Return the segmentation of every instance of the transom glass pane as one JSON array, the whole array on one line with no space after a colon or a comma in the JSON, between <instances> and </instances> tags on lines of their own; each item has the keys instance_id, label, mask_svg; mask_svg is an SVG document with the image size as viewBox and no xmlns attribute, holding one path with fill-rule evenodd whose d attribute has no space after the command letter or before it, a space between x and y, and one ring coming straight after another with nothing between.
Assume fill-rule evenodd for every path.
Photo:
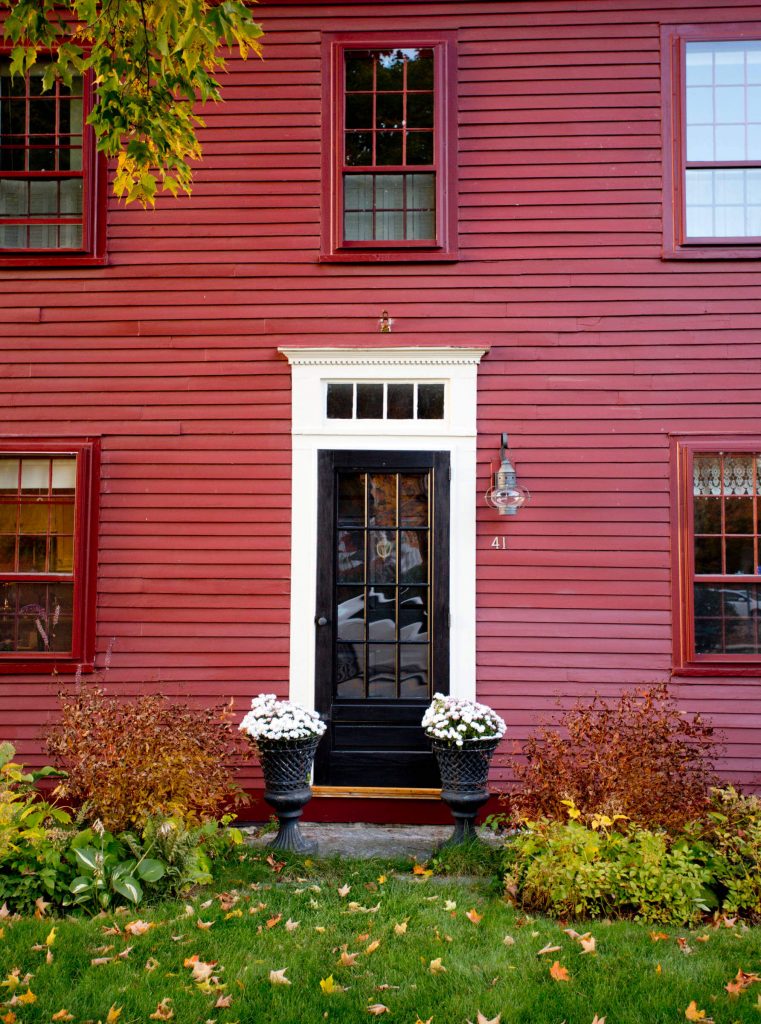
<instances>
[{"instance_id":1,"label":"transom glass pane","mask_svg":"<svg viewBox=\"0 0 761 1024\"><path fill-rule=\"evenodd\" d=\"M444 383L360 382L328 382L326 392L326 418L331 419L394 419L443 420L445 413L445 387Z\"/></svg>"}]
</instances>

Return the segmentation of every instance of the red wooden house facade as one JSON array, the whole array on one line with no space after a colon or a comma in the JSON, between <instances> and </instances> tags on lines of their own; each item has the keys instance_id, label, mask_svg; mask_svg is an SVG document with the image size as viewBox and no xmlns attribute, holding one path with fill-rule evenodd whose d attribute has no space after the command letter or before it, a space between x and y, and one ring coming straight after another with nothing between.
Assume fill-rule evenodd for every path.
<instances>
[{"instance_id":1,"label":"red wooden house facade","mask_svg":"<svg viewBox=\"0 0 761 1024\"><path fill-rule=\"evenodd\" d=\"M205 112L204 153L192 199L160 200L152 212L117 204L86 132L87 82L42 98L37 77L13 81L0 63L0 732L27 762L42 759L40 733L77 664L101 666L111 644L110 689L127 695L151 689L204 704L234 697L241 715L254 693L272 691L318 706L332 722L315 778L325 794L436 786L416 725L431 691L443 688L488 702L507 719L510 744L562 703L665 679L685 710L706 712L726 736L720 772L752 788L761 785L761 409L761 11L743 0L500 0L280 2L257 8L266 32L264 62L231 60L222 105ZM531 501L515 516L500 515L485 503L503 432ZM258 771L247 766L242 781L256 790Z\"/></svg>"}]
</instances>

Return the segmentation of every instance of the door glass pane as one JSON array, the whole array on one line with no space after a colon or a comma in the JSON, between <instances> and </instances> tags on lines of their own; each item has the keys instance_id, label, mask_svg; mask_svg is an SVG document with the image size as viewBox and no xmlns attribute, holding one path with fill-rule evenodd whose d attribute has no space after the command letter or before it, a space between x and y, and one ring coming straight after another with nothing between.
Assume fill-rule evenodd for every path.
<instances>
[{"instance_id":1,"label":"door glass pane","mask_svg":"<svg viewBox=\"0 0 761 1024\"><path fill-rule=\"evenodd\" d=\"M368 622L369 640L374 641L395 642L397 638L396 631L396 587L387 587L374 586L369 588L368 603Z\"/></svg>"},{"instance_id":2,"label":"door glass pane","mask_svg":"<svg viewBox=\"0 0 761 1024\"><path fill-rule=\"evenodd\" d=\"M412 587L402 586L399 593L399 619L400 639L406 641L428 641L428 589L423 587Z\"/></svg>"},{"instance_id":3,"label":"door glass pane","mask_svg":"<svg viewBox=\"0 0 761 1024\"><path fill-rule=\"evenodd\" d=\"M429 648L427 644L401 644L399 649L400 665L400 695L404 698L416 698L427 699L429 684L428 658Z\"/></svg>"},{"instance_id":4,"label":"door glass pane","mask_svg":"<svg viewBox=\"0 0 761 1024\"><path fill-rule=\"evenodd\" d=\"M397 478L396 474L369 474L368 493L368 524L372 526L396 526L396 490Z\"/></svg>"},{"instance_id":5,"label":"door glass pane","mask_svg":"<svg viewBox=\"0 0 761 1024\"><path fill-rule=\"evenodd\" d=\"M428 583L428 531L404 530L401 534L400 573L400 582L409 583Z\"/></svg>"},{"instance_id":6,"label":"door glass pane","mask_svg":"<svg viewBox=\"0 0 761 1024\"><path fill-rule=\"evenodd\" d=\"M355 641L364 641L364 587L338 587L336 593L337 612L336 617L336 632L338 640Z\"/></svg>"},{"instance_id":7,"label":"door glass pane","mask_svg":"<svg viewBox=\"0 0 761 1024\"><path fill-rule=\"evenodd\" d=\"M373 643L368 645L368 696L372 699L393 698L397 697L396 688L396 659L397 645L392 643L384 644Z\"/></svg>"},{"instance_id":8,"label":"door glass pane","mask_svg":"<svg viewBox=\"0 0 761 1024\"><path fill-rule=\"evenodd\" d=\"M335 681L337 697L350 699L365 697L364 674L365 644L360 643L338 642L336 647Z\"/></svg>"},{"instance_id":9,"label":"door glass pane","mask_svg":"<svg viewBox=\"0 0 761 1024\"><path fill-rule=\"evenodd\" d=\"M405 526L419 526L423 527L428 525L428 474L402 474L400 482L400 512L401 524Z\"/></svg>"},{"instance_id":10,"label":"door glass pane","mask_svg":"<svg viewBox=\"0 0 761 1024\"><path fill-rule=\"evenodd\" d=\"M365 504L365 473L343 473L338 476L338 523L347 526L364 526Z\"/></svg>"},{"instance_id":11,"label":"door glass pane","mask_svg":"<svg viewBox=\"0 0 761 1024\"><path fill-rule=\"evenodd\" d=\"M341 528L338 532L337 559L337 581L348 583L353 582L360 583L364 581L364 534L360 531L345 530Z\"/></svg>"},{"instance_id":12,"label":"door glass pane","mask_svg":"<svg viewBox=\"0 0 761 1024\"><path fill-rule=\"evenodd\" d=\"M369 583L396 583L396 533L392 530L370 530L368 536Z\"/></svg>"}]
</instances>

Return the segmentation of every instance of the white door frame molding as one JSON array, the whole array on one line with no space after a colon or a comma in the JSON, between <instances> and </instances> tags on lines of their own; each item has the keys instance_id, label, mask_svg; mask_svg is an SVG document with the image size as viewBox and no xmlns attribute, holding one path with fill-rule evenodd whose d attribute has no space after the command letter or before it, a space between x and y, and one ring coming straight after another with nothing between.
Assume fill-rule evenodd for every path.
<instances>
[{"instance_id":1,"label":"white door frame molding","mask_svg":"<svg viewBox=\"0 0 761 1024\"><path fill-rule=\"evenodd\" d=\"M317 476L317 452L321 450L422 450L449 451L451 460L450 507L450 693L464 698L475 699L476 438L478 365L488 347L435 347L325 348L286 345L278 351L288 359L292 372L292 500L290 660L290 697L310 708L314 707L316 570L318 481ZM326 409L327 382L339 381L371 382L396 380L445 383L444 420L328 420Z\"/></svg>"}]
</instances>

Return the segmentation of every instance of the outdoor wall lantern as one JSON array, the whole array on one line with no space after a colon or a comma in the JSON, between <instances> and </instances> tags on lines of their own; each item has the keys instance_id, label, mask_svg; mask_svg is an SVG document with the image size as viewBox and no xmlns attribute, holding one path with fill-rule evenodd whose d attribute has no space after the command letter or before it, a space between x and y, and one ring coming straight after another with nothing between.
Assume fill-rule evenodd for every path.
<instances>
[{"instance_id":1,"label":"outdoor wall lantern","mask_svg":"<svg viewBox=\"0 0 761 1024\"><path fill-rule=\"evenodd\" d=\"M518 483L517 474L507 452L509 443L507 433L502 433L500 453L501 465L493 477L493 485L485 494L486 503L498 510L500 515L516 515L523 506L531 500L529 490Z\"/></svg>"}]
</instances>

